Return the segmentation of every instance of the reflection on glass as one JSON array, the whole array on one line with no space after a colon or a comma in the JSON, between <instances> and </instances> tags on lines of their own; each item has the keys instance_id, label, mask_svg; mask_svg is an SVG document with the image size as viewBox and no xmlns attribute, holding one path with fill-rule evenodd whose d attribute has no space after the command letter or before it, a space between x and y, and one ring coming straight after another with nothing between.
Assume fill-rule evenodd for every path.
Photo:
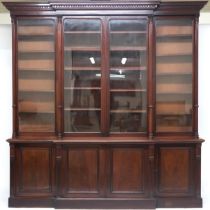
<instances>
[{"instance_id":1,"label":"reflection on glass","mask_svg":"<svg viewBox=\"0 0 210 210\"><path fill-rule=\"evenodd\" d=\"M138 71L130 70L126 70L120 69L118 70L111 70L110 73L110 84L111 90L114 89L125 89L137 91L137 90L142 91L146 91L146 71L142 71L136 70Z\"/></svg>"},{"instance_id":2,"label":"reflection on glass","mask_svg":"<svg viewBox=\"0 0 210 210\"><path fill-rule=\"evenodd\" d=\"M147 47L146 42L147 20L133 20L111 20L110 23L110 130L112 133L123 132L129 133L130 132L146 132L147 126L147 108L146 110L147 102L147 65Z\"/></svg>"},{"instance_id":3,"label":"reflection on glass","mask_svg":"<svg viewBox=\"0 0 210 210\"><path fill-rule=\"evenodd\" d=\"M100 71L95 70L89 71L78 70L76 71L65 71L64 78L65 87L96 87L100 88L100 79L101 79L100 75Z\"/></svg>"},{"instance_id":4,"label":"reflection on glass","mask_svg":"<svg viewBox=\"0 0 210 210\"><path fill-rule=\"evenodd\" d=\"M53 20L29 19L25 20L18 20L17 34L18 38L18 106L19 128L20 132L54 132L55 116L55 108L54 79L55 70L54 61L55 53L54 44L55 24Z\"/></svg>"},{"instance_id":5,"label":"reflection on glass","mask_svg":"<svg viewBox=\"0 0 210 210\"><path fill-rule=\"evenodd\" d=\"M138 113L139 112L145 112L146 110L146 93L147 92L143 93L139 91L133 91L125 92L127 91L119 92L113 92L115 91L111 92L111 101L112 101L111 105L111 109L113 112L116 111L125 111L125 110Z\"/></svg>"},{"instance_id":6,"label":"reflection on glass","mask_svg":"<svg viewBox=\"0 0 210 210\"><path fill-rule=\"evenodd\" d=\"M156 37L157 41L156 52L156 72L157 76L156 85L156 112L157 116L156 129L157 132L188 132L192 131L192 49L192 32L193 34L192 20L188 19L183 19L179 20L158 20L156 23Z\"/></svg>"},{"instance_id":7,"label":"reflection on glass","mask_svg":"<svg viewBox=\"0 0 210 210\"><path fill-rule=\"evenodd\" d=\"M81 109L83 108L89 110L87 109L92 109L94 112L94 109L100 109L100 89L94 88L95 89L91 89L77 88L65 88L65 92L64 92L66 97L65 100L65 105L66 109L78 109L76 108ZM67 93L69 94L66 94Z\"/></svg>"},{"instance_id":8,"label":"reflection on glass","mask_svg":"<svg viewBox=\"0 0 210 210\"><path fill-rule=\"evenodd\" d=\"M112 113L112 111L110 116L111 126L111 131L112 133L123 132L145 132L147 124L146 126L147 119L146 118L146 113L141 113L143 114L137 113L128 112L116 113Z\"/></svg>"},{"instance_id":9,"label":"reflection on glass","mask_svg":"<svg viewBox=\"0 0 210 210\"><path fill-rule=\"evenodd\" d=\"M65 130L69 132L88 132L86 133L92 132L96 132L100 130L100 108L99 110L95 109L93 111L91 110L78 110L72 111L73 109L69 110L66 110L65 113L65 119L66 117L65 126Z\"/></svg>"},{"instance_id":10,"label":"reflection on glass","mask_svg":"<svg viewBox=\"0 0 210 210\"><path fill-rule=\"evenodd\" d=\"M101 88L101 24L99 20L73 19L65 19L64 24L64 98L64 132L100 132L101 96L100 92Z\"/></svg>"},{"instance_id":11,"label":"reflection on glass","mask_svg":"<svg viewBox=\"0 0 210 210\"><path fill-rule=\"evenodd\" d=\"M81 51L81 49L76 49L74 50L66 50L65 53L65 58L64 62L65 66L65 70L93 70L95 69L100 70L101 56L101 55L100 51L89 51L89 53L87 48L87 51Z\"/></svg>"},{"instance_id":12,"label":"reflection on glass","mask_svg":"<svg viewBox=\"0 0 210 210\"><path fill-rule=\"evenodd\" d=\"M111 57L110 64L111 68L118 68L116 67L122 68L126 68L131 67L136 69L145 68L146 64L146 52L144 51L135 50L132 48L131 48L132 50L127 50L123 48L121 52L121 50L114 50L110 52L110 59ZM122 64L122 60L123 58L127 60L124 62L126 63ZM114 47L113 49L115 49Z\"/></svg>"}]
</instances>

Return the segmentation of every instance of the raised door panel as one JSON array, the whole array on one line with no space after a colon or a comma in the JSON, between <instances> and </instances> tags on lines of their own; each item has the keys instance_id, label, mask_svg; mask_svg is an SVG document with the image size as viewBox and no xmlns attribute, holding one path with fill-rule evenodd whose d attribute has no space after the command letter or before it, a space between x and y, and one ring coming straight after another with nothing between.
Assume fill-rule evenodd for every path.
<instances>
[{"instance_id":1,"label":"raised door panel","mask_svg":"<svg viewBox=\"0 0 210 210\"><path fill-rule=\"evenodd\" d=\"M193 159L192 154L192 148L188 147L172 147L164 146L159 148L158 155L159 155L158 162L158 180L157 184L158 194L161 195L171 196L186 195L191 195L193 187L193 182L192 184L193 176L193 168L192 163Z\"/></svg>"},{"instance_id":2,"label":"raised door panel","mask_svg":"<svg viewBox=\"0 0 210 210\"><path fill-rule=\"evenodd\" d=\"M38 196L41 194L48 194L48 195L52 193L53 173L53 163L52 152L50 148L44 147L20 147L17 151L18 156L17 157L18 161L17 162L17 173L15 174L17 179L17 194L22 195L27 195L29 196L33 194L33 196Z\"/></svg>"},{"instance_id":3,"label":"raised door panel","mask_svg":"<svg viewBox=\"0 0 210 210\"><path fill-rule=\"evenodd\" d=\"M63 189L63 194L64 196L79 197L85 194L87 196L96 196L99 192L99 152L97 148L86 148L74 147L72 148L66 148L64 154L65 157L63 163L63 177L60 177L62 181Z\"/></svg>"},{"instance_id":4,"label":"raised door panel","mask_svg":"<svg viewBox=\"0 0 210 210\"><path fill-rule=\"evenodd\" d=\"M145 150L142 148L114 148L111 152L111 177L110 175L111 180L110 184L111 184L110 190L111 192L111 196L123 196L127 197L132 196L144 196L147 190L147 169L145 159Z\"/></svg>"}]
</instances>

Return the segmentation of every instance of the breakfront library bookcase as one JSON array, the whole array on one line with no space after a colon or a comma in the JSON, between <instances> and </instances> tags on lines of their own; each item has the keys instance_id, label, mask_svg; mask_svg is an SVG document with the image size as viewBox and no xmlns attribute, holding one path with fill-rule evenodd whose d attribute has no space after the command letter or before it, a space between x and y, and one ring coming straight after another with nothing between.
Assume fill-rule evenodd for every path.
<instances>
[{"instance_id":1,"label":"breakfront library bookcase","mask_svg":"<svg viewBox=\"0 0 210 210\"><path fill-rule=\"evenodd\" d=\"M168 207L202 207L200 186L201 140L198 135L198 25L199 11L206 2L167 2L132 0L73 0L59 1L50 0L36 3L24 2L5 2L4 5L11 11L13 52L13 137L8 140L10 145L10 191L9 206L14 207L92 208L145 208Z\"/></svg>"}]
</instances>

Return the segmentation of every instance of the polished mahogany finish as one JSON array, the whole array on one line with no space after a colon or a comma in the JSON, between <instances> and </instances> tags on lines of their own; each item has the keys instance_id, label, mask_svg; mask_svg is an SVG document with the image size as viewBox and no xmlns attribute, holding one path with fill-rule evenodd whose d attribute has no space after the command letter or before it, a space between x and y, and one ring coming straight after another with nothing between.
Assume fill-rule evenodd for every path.
<instances>
[{"instance_id":1,"label":"polished mahogany finish","mask_svg":"<svg viewBox=\"0 0 210 210\"><path fill-rule=\"evenodd\" d=\"M49 0L42 3L7 2L3 4L10 10L12 22L13 62L13 136L8 141L10 145L10 188L9 207L93 208L143 209L178 207L202 207L201 188L201 145L203 141L198 135L198 22L199 12L206 2L170 2L130 0L61 0Z\"/></svg>"}]
</instances>

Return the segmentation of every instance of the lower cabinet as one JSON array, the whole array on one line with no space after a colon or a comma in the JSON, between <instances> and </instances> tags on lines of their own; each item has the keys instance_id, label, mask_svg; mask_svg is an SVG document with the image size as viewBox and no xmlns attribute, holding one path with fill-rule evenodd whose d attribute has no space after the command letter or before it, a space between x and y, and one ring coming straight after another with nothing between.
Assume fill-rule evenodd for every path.
<instances>
[{"instance_id":1,"label":"lower cabinet","mask_svg":"<svg viewBox=\"0 0 210 210\"><path fill-rule=\"evenodd\" d=\"M10 162L11 174L10 181L11 187L10 191L9 206L35 206L46 207L51 205L55 190L55 178L54 173L55 169L54 152L53 147L46 144L17 144L13 145L10 145Z\"/></svg>"},{"instance_id":2,"label":"lower cabinet","mask_svg":"<svg viewBox=\"0 0 210 210\"><path fill-rule=\"evenodd\" d=\"M59 176L61 185L61 196L64 197L100 197L101 192L102 192L101 188L102 176L105 175L101 170L100 163L102 160L100 149L97 147L74 147L65 146L62 151L62 159L61 166L62 164L62 169Z\"/></svg>"},{"instance_id":3,"label":"lower cabinet","mask_svg":"<svg viewBox=\"0 0 210 210\"><path fill-rule=\"evenodd\" d=\"M64 146L62 154L62 163L61 182L62 196L67 197L98 197L102 196L109 197L148 197L148 178L149 172L148 151L147 147L138 146L132 147L108 147L104 148L99 146L88 147L84 146Z\"/></svg>"},{"instance_id":4,"label":"lower cabinet","mask_svg":"<svg viewBox=\"0 0 210 210\"><path fill-rule=\"evenodd\" d=\"M25 144L19 143L10 145L11 149L11 194L9 202L9 206L30 207L36 207L40 206L44 207L67 208L150 208L161 207L198 207L202 206L202 201L200 197L200 190L199 175L196 171L200 166L199 154L197 144L131 144L127 145L123 144L72 144L68 143L62 144L43 144L39 143Z\"/></svg>"},{"instance_id":5,"label":"lower cabinet","mask_svg":"<svg viewBox=\"0 0 210 210\"><path fill-rule=\"evenodd\" d=\"M200 174L198 174L198 169L200 172L200 146L193 144L191 145L165 145L157 146L156 155L156 165L157 169L156 182L156 188L157 206L162 207L197 207L202 206L202 201L200 197Z\"/></svg>"},{"instance_id":6,"label":"lower cabinet","mask_svg":"<svg viewBox=\"0 0 210 210\"><path fill-rule=\"evenodd\" d=\"M194 176L193 163L193 148L188 146L187 147L179 146L162 146L158 148L158 167L159 167L157 179L157 195L164 196L189 196L193 195L193 190L194 192L193 185Z\"/></svg>"},{"instance_id":7,"label":"lower cabinet","mask_svg":"<svg viewBox=\"0 0 210 210\"><path fill-rule=\"evenodd\" d=\"M141 147L135 146L137 147L115 148L110 148L110 162L109 179L110 177L109 187L108 191L110 196L115 197L149 197L149 188L148 184L150 171L149 173L148 147Z\"/></svg>"}]
</instances>

